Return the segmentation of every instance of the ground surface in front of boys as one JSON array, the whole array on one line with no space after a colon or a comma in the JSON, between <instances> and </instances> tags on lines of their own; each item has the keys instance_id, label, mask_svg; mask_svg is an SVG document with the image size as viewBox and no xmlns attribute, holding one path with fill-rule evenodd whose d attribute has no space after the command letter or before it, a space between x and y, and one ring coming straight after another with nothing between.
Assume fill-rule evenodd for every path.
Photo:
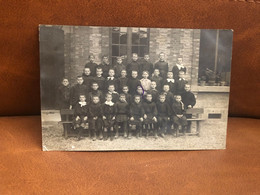
<instances>
[{"instance_id":1,"label":"ground surface in front of boys","mask_svg":"<svg viewBox=\"0 0 260 195\"><path fill-rule=\"evenodd\" d=\"M78 151L92 151L127 150L185 150L208 149L225 149L225 128L223 128L224 123L209 123L201 127L201 131L200 136L182 136L176 137L172 135L166 135L164 138L159 136L157 139L152 135L149 135L147 138L143 137L136 138L134 135L131 139L126 139L121 136L117 139L110 141L110 139L106 140L107 141L96 139L98 140L94 141L88 137L83 137L79 142L76 137L70 137L67 139L64 138L63 133L63 129L62 125L52 121L47 121L42 124L43 128L42 133L43 150L48 151L55 150Z\"/></svg>"}]
</instances>

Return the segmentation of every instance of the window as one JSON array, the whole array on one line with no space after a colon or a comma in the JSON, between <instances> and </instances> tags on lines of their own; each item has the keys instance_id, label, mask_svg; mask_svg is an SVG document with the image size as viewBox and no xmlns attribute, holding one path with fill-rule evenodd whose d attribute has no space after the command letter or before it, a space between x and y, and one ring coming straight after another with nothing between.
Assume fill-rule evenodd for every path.
<instances>
[{"instance_id":1,"label":"window","mask_svg":"<svg viewBox=\"0 0 260 195\"><path fill-rule=\"evenodd\" d=\"M112 60L112 64L114 64L116 60L116 57L120 56L122 57L129 62L131 58L132 53L137 53L140 58L143 58L145 53L149 53L149 29L147 28L137 28L117 27L113 27L112 30L111 37L112 53L111 51Z\"/></svg>"},{"instance_id":2,"label":"window","mask_svg":"<svg viewBox=\"0 0 260 195\"><path fill-rule=\"evenodd\" d=\"M201 30L200 46L199 69L199 80L202 85L203 80L208 85L214 86L217 85L229 85L230 83L231 56L232 48L232 31L228 30Z\"/></svg>"}]
</instances>

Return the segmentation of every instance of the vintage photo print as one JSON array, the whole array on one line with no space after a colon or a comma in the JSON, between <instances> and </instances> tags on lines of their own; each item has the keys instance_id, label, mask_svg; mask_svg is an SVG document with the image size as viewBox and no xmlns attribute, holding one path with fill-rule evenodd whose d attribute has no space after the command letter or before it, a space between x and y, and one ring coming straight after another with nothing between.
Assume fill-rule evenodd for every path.
<instances>
[{"instance_id":1,"label":"vintage photo print","mask_svg":"<svg viewBox=\"0 0 260 195\"><path fill-rule=\"evenodd\" d=\"M40 53L41 93L42 145L44 151L60 150L73 151L143 150L186 150L225 149L226 141L231 65L233 30L205 29L181 29L134 27L65 26L57 25L39 25Z\"/></svg>"}]
</instances>

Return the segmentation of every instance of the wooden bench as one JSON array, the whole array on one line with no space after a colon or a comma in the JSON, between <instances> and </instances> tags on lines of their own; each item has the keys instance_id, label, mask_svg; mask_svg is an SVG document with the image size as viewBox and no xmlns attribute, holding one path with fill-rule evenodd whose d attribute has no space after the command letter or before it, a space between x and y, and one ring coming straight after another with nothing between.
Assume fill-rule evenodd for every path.
<instances>
[{"instance_id":1,"label":"wooden bench","mask_svg":"<svg viewBox=\"0 0 260 195\"><path fill-rule=\"evenodd\" d=\"M204 120L206 120L201 116L204 112L204 108L190 108L186 110L186 114L189 115L191 115L191 118L187 117L187 121L196 121L196 133L186 133L186 135L195 135L200 136L200 122Z\"/></svg>"},{"instance_id":2,"label":"wooden bench","mask_svg":"<svg viewBox=\"0 0 260 195\"><path fill-rule=\"evenodd\" d=\"M64 134L65 139L69 138L67 137L70 136L74 136L75 134L76 133L72 134L70 133L72 128L73 123L73 119L74 111L73 109L61 109L60 112L61 117L61 121L58 123L63 124Z\"/></svg>"}]
</instances>

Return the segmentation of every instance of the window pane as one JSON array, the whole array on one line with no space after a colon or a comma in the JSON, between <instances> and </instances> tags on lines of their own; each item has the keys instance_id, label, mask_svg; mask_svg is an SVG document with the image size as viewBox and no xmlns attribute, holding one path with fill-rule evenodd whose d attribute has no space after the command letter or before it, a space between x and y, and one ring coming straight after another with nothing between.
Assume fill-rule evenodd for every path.
<instances>
[{"instance_id":1,"label":"window pane","mask_svg":"<svg viewBox=\"0 0 260 195\"><path fill-rule=\"evenodd\" d=\"M147 34L143 33L141 33L140 36L140 44L142 45L146 45L147 43Z\"/></svg>"},{"instance_id":2,"label":"window pane","mask_svg":"<svg viewBox=\"0 0 260 195\"><path fill-rule=\"evenodd\" d=\"M125 33L120 33L120 44L126 44L127 42L127 34Z\"/></svg>"},{"instance_id":3,"label":"window pane","mask_svg":"<svg viewBox=\"0 0 260 195\"><path fill-rule=\"evenodd\" d=\"M112 32L119 32L119 27L113 27L112 30Z\"/></svg>"},{"instance_id":4,"label":"window pane","mask_svg":"<svg viewBox=\"0 0 260 195\"><path fill-rule=\"evenodd\" d=\"M112 33L112 44L119 44L119 33Z\"/></svg>"},{"instance_id":5,"label":"window pane","mask_svg":"<svg viewBox=\"0 0 260 195\"><path fill-rule=\"evenodd\" d=\"M120 56L127 55L127 46L125 45L120 45Z\"/></svg>"},{"instance_id":6,"label":"window pane","mask_svg":"<svg viewBox=\"0 0 260 195\"><path fill-rule=\"evenodd\" d=\"M121 27L120 30L120 32L126 33L127 31L127 27Z\"/></svg>"},{"instance_id":7,"label":"window pane","mask_svg":"<svg viewBox=\"0 0 260 195\"><path fill-rule=\"evenodd\" d=\"M132 44L136 45L139 44L139 34L135 33L132 33Z\"/></svg>"},{"instance_id":8,"label":"window pane","mask_svg":"<svg viewBox=\"0 0 260 195\"><path fill-rule=\"evenodd\" d=\"M132 46L132 53L137 53L139 56L138 46Z\"/></svg>"},{"instance_id":9,"label":"window pane","mask_svg":"<svg viewBox=\"0 0 260 195\"><path fill-rule=\"evenodd\" d=\"M119 46L115 45L113 45L112 48L112 56L119 56Z\"/></svg>"}]
</instances>

